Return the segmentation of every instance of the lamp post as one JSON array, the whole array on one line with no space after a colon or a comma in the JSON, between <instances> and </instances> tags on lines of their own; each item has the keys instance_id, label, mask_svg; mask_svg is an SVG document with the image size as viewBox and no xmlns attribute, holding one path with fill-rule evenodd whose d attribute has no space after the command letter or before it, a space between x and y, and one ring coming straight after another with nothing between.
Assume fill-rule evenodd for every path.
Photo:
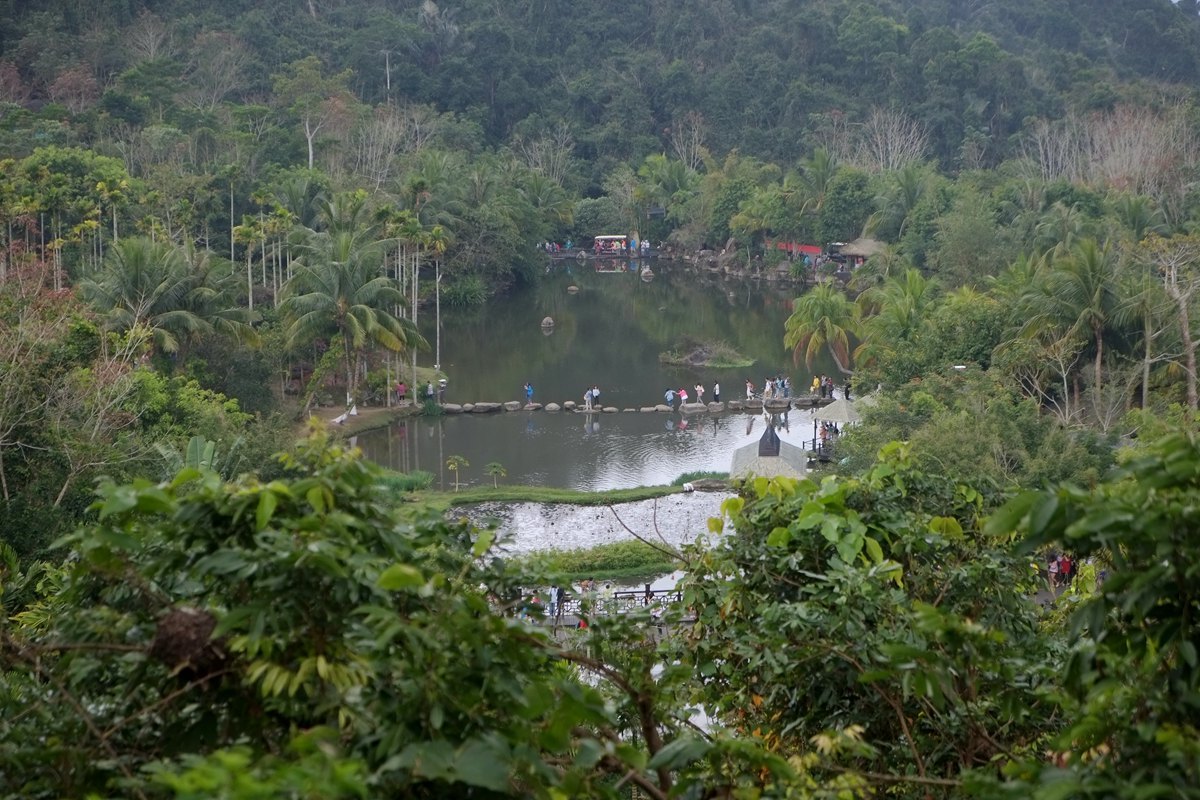
<instances>
[{"instance_id":1,"label":"lamp post","mask_svg":"<svg viewBox=\"0 0 1200 800\"><path fill-rule=\"evenodd\" d=\"M435 261L435 362L434 369L440 371L440 284L442 277L440 269L440 259Z\"/></svg>"}]
</instances>

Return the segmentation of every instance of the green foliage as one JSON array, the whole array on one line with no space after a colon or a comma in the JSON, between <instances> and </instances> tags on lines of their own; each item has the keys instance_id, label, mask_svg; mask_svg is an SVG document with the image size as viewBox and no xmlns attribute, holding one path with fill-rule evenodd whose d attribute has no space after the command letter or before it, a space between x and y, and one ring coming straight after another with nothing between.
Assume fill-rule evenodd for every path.
<instances>
[{"instance_id":1,"label":"green foliage","mask_svg":"<svg viewBox=\"0 0 1200 800\"><path fill-rule=\"evenodd\" d=\"M551 576L561 581L573 582L593 578L604 579L609 578L644 579L649 580L679 568L680 562L672 558L661 549L639 541L626 541L577 550L564 551L560 550L535 553L527 557L531 570Z\"/></svg>"},{"instance_id":2,"label":"green foliage","mask_svg":"<svg viewBox=\"0 0 1200 800\"><path fill-rule=\"evenodd\" d=\"M844 168L836 173L830 183L821 208L818 235L822 243L841 241L851 241L859 237L873 209L873 199L870 193L868 176L859 170Z\"/></svg>"},{"instance_id":3,"label":"green foliage","mask_svg":"<svg viewBox=\"0 0 1200 800\"><path fill-rule=\"evenodd\" d=\"M994 372L982 372L973 366L963 371L945 370L880 395L873 404L863 409L864 423L848 428L838 443L839 453L847 460L843 468L852 475L873 465L877 453L888 441L907 441L913 461L926 471L954 475L971 486L1005 491L1069 479L1084 485L1094 483L1114 461L1110 442L1088 432L1066 430L1051 416L1040 414L1035 403L1021 397L1016 388Z\"/></svg>"},{"instance_id":4,"label":"green foliage","mask_svg":"<svg viewBox=\"0 0 1200 800\"><path fill-rule=\"evenodd\" d=\"M971 769L989 770L990 761L1048 732L1053 706L1035 687L1052 676L1056 649L1039 632L1035 607L1023 596L1029 571L1021 558L1009 553L1006 538L985 536L981 529L985 495L965 485L914 469L903 446L892 445L874 468L858 479L827 479L822 482L755 479L724 506L731 527L706 551L692 552L684 599L698 613L690 644L679 653L703 680L693 698L724 723L745 731L782 756L800 755L827 729L865 732L854 755L831 758L848 769L896 777L888 781L901 796L954 796L954 781L939 789L917 783L929 775L960 779Z\"/></svg>"},{"instance_id":5,"label":"green foliage","mask_svg":"<svg viewBox=\"0 0 1200 800\"><path fill-rule=\"evenodd\" d=\"M415 470L408 473L385 473L380 480L382 487L393 492L413 492L426 490L431 487L436 477L433 473L420 470Z\"/></svg>"},{"instance_id":6,"label":"green foliage","mask_svg":"<svg viewBox=\"0 0 1200 800\"><path fill-rule=\"evenodd\" d=\"M1010 770L1037 797L1138 797L1149 788L1178 797L1198 797L1200 737L1196 727L1198 667L1197 650L1200 640L1195 621L1200 602L1194 578L1196 540L1192 510L1200 494L1200 443L1191 432L1166 436L1108 480L1089 491L1067 485L1017 497L988 524L994 534L1024 533L1026 548L1061 547L1081 561L1092 560L1107 568L1107 578L1072 610L1069 631L1070 656L1063 671L1063 706L1069 722L1054 743L1059 765L1052 767L1032 759Z\"/></svg>"},{"instance_id":7,"label":"green foliage","mask_svg":"<svg viewBox=\"0 0 1200 800\"><path fill-rule=\"evenodd\" d=\"M481 306L486 303L488 296L488 290L482 278L477 275L463 275L442 289L442 300L447 306L465 308Z\"/></svg>"}]
</instances>

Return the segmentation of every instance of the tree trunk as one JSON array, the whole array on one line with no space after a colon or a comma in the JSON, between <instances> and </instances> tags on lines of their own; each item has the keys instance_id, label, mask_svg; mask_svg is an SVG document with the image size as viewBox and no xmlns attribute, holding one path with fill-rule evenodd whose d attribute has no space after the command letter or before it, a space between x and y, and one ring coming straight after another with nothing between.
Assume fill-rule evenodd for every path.
<instances>
[{"instance_id":1,"label":"tree trunk","mask_svg":"<svg viewBox=\"0 0 1200 800\"><path fill-rule=\"evenodd\" d=\"M1188 407L1193 410L1197 409L1198 402L1197 391L1196 353L1190 328L1190 314L1185 297L1181 296L1177 300L1179 312L1180 332L1185 354L1185 365L1187 376L1187 397Z\"/></svg>"},{"instance_id":2,"label":"tree trunk","mask_svg":"<svg viewBox=\"0 0 1200 800\"><path fill-rule=\"evenodd\" d=\"M1142 367L1141 408L1148 408L1148 389L1152 352L1151 346L1152 342L1150 334L1150 325L1147 323L1144 334L1145 344L1145 350Z\"/></svg>"}]
</instances>

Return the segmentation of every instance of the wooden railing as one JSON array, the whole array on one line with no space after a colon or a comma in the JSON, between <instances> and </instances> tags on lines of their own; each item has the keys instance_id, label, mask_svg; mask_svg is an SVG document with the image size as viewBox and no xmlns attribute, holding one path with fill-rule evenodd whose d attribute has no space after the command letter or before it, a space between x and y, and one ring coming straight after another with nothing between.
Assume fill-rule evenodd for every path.
<instances>
[{"instance_id":1,"label":"wooden railing","mask_svg":"<svg viewBox=\"0 0 1200 800\"><path fill-rule=\"evenodd\" d=\"M606 591L602 589L581 594L572 592L567 593L560 608L557 603L548 603L545 608L547 617L573 616L580 617L614 614L645 608L652 610L681 602L683 593L675 589L663 590L651 590L648 584L644 590L630 590Z\"/></svg>"}]
</instances>

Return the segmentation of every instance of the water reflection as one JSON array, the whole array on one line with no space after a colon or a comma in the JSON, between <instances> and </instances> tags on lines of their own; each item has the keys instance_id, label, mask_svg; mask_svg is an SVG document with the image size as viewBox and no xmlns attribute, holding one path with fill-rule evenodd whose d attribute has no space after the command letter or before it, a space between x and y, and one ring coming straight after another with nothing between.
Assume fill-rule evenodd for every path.
<instances>
[{"instance_id":1,"label":"water reflection","mask_svg":"<svg viewBox=\"0 0 1200 800\"><path fill-rule=\"evenodd\" d=\"M647 284L634 269L600 274L587 265L557 264L537 285L497 300L481 310L443 311L442 354L449 377L448 402L524 400L524 383L532 382L539 402L579 401L587 386L599 386L603 405L635 410L661 403L666 387L723 384L727 390L766 375L789 375L794 385L808 386L813 372L836 375L832 362L796 369L781 341L795 290L680 271L655 263L655 279ZM469 460L460 477L465 483L491 483L482 468L492 461L504 465L508 482L590 489L604 489L669 482L686 471L728 471L734 449L762 433L754 415L684 417L680 412L558 413L540 411L453 416L405 421L389 430L360 436L360 442L370 458L404 472L419 468L436 474L441 487L454 485L444 461L454 454ZM684 337L725 342L756 361L749 370L663 366L658 357ZM805 424L793 435L786 420L780 437L798 446L811 416L804 416ZM544 336L540 322L549 315L556 322L551 335Z\"/></svg>"},{"instance_id":2,"label":"water reflection","mask_svg":"<svg viewBox=\"0 0 1200 800\"><path fill-rule=\"evenodd\" d=\"M360 437L360 443L369 458L400 471L423 469L436 475L439 488L453 488L454 475L445 470L444 463L452 455L464 456L470 464L459 471L463 485L490 485L492 479L483 471L486 464L499 461L507 470L506 482L595 490L670 483L681 474L696 471L728 472L734 449L757 440L763 432L763 417L758 414L717 416L702 414L685 418L678 414L630 412L599 414L524 411L483 415L467 414L437 418L410 418L387 429ZM810 412L794 411L789 415L797 425L780 425L779 434L783 441L806 448L811 436L808 429L813 420Z\"/></svg>"}]
</instances>

